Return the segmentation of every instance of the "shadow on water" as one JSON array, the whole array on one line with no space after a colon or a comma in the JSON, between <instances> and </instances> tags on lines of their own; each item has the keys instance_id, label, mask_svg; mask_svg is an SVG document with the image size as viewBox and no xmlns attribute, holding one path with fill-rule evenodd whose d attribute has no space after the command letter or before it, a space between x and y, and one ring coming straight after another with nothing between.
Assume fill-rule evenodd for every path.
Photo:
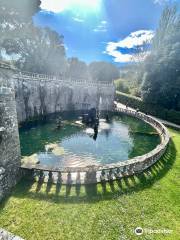
<instances>
[{"instance_id":1,"label":"shadow on water","mask_svg":"<svg viewBox=\"0 0 180 240\"><path fill-rule=\"evenodd\" d=\"M103 182L99 184L90 184L84 185L78 184L74 186L70 184L64 185L61 183L53 184L51 180L47 183L39 182L35 182L23 179L21 181L15 188L10 195L16 198L28 198L35 199L41 201L48 201L56 203L62 203L60 202L69 203L77 203L81 201L86 202L92 202L106 200L114 198L126 193L130 194L136 192L142 191L144 189L149 188L157 181L164 177L172 167L176 158L176 151L174 143L171 141L166 152L162 158L154 165L142 173L140 174L118 180L109 182ZM5 205L8 200L8 196L0 205L0 212Z\"/></svg>"}]
</instances>

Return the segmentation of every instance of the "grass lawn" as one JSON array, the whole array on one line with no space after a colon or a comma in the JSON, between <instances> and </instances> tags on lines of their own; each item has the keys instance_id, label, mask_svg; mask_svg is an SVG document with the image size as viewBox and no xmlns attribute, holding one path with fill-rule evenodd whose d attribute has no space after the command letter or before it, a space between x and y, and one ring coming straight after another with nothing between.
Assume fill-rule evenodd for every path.
<instances>
[{"instance_id":1,"label":"grass lawn","mask_svg":"<svg viewBox=\"0 0 180 240\"><path fill-rule=\"evenodd\" d=\"M80 190L73 187L68 191L63 185L61 189L56 189L55 185L46 187L48 185L37 186L37 183L30 182L23 180L16 186L11 196L4 201L0 206L0 227L1 227L28 240L52 240L80 240L78 239L87 240L130 240L139 239L162 240L166 239L171 240L176 240L180 239L180 133L174 130L170 130L172 139L166 154L159 162L150 169L149 174L146 172L140 175L125 179L110 185L109 182L103 190L101 184L85 187L81 186ZM150 229L167 229L172 230L172 234L144 234L141 236L135 236L134 231L135 227L140 227Z\"/></svg>"}]
</instances>

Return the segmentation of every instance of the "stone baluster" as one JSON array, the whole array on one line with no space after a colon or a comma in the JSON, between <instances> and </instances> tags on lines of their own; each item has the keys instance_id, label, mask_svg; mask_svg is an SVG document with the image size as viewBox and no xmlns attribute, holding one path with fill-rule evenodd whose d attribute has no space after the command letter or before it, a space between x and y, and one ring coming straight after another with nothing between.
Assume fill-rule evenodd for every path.
<instances>
[{"instance_id":1,"label":"stone baluster","mask_svg":"<svg viewBox=\"0 0 180 240\"><path fill-rule=\"evenodd\" d=\"M101 182L107 181L106 180L106 175L105 170L102 170L100 177Z\"/></svg>"},{"instance_id":2,"label":"stone baluster","mask_svg":"<svg viewBox=\"0 0 180 240\"><path fill-rule=\"evenodd\" d=\"M39 181L42 182L44 181L44 171L42 170L40 170L39 175Z\"/></svg>"},{"instance_id":3,"label":"stone baluster","mask_svg":"<svg viewBox=\"0 0 180 240\"><path fill-rule=\"evenodd\" d=\"M117 168L116 172L114 174L116 178L116 179L120 179L122 176L120 170L120 168Z\"/></svg>"},{"instance_id":4,"label":"stone baluster","mask_svg":"<svg viewBox=\"0 0 180 240\"><path fill-rule=\"evenodd\" d=\"M67 177L67 185L71 185L72 183L72 177L70 172L68 172Z\"/></svg>"},{"instance_id":5,"label":"stone baluster","mask_svg":"<svg viewBox=\"0 0 180 240\"><path fill-rule=\"evenodd\" d=\"M113 171L114 170L110 169L108 175L109 176L107 176L109 181L113 181L114 178L113 177L114 173L113 175Z\"/></svg>"},{"instance_id":6,"label":"stone baluster","mask_svg":"<svg viewBox=\"0 0 180 240\"><path fill-rule=\"evenodd\" d=\"M48 176L48 182L53 182L53 175L52 171L49 171Z\"/></svg>"},{"instance_id":7,"label":"stone baluster","mask_svg":"<svg viewBox=\"0 0 180 240\"><path fill-rule=\"evenodd\" d=\"M81 184L81 175L79 170L77 173L76 179L76 183L77 185Z\"/></svg>"},{"instance_id":8,"label":"stone baluster","mask_svg":"<svg viewBox=\"0 0 180 240\"><path fill-rule=\"evenodd\" d=\"M57 184L61 184L63 182L62 177L62 176L61 172L58 172L57 183Z\"/></svg>"}]
</instances>

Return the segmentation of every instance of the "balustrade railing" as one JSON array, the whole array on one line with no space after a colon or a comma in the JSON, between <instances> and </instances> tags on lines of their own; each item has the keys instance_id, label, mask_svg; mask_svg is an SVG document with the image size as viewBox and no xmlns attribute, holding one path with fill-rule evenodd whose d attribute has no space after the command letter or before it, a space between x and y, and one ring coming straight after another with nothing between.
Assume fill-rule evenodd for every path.
<instances>
[{"instance_id":1,"label":"balustrade railing","mask_svg":"<svg viewBox=\"0 0 180 240\"><path fill-rule=\"evenodd\" d=\"M14 75L14 79L25 80L43 81L48 82L48 81L52 82L54 81L65 84L81 84L89 86L114 86L113 82L108 83L110 82L101 81L101 82L90 80L85 79L81 78L77 78L73 77L69 78L63 77L63 75L50 75L42 74L27 72L19 72Z\"/></svg>"}]
</instances>

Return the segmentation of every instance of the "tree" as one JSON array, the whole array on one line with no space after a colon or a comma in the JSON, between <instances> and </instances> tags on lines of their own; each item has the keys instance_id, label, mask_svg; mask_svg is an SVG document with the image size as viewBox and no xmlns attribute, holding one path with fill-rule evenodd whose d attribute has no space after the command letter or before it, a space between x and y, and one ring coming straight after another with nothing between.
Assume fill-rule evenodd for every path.
<instances>
[{"instance_id":1,"label":"tree","mask_svg":"<svg viewBox=\"0 0 180 240\"><path fill-rule=\"evenodd\" d=\"M20 70L40 73L57 75L58 74L63 74L67 71L66 69L67 65L66 60L65 50L63 42L63 37L47 28L36 28L32 26L32 27L28 29L28 38L26 34L26 36L21 38L17 41L18 45L17 47L20 58L16 61L16 65Z\"/></svg>"},{"instance_id":2,"label":"tree","mask_svg":"<svg viewBox=\"0 0 180 240\"><path fill-rule=\"evenodd\" d=\"M88 68L85 62L81 61L77 58L73 57L74 58L69 58L68 61L68 74L70 78L71 76L71 78L76 80L77 79L88 80L89 78Z\"/></svg>"},{"instance_id":3,"label":"tree","mask_svg":"<svg viewBox=\"0 0 180 240\"><path fill-rule=\"evenodd\" d=\"M12 2L9 0L0 0L1 5L0 10L0 14L1 22L0 27L1 37L0 41L1 57L3 59L10 59L14 62L15 66L24 71L30 71L39 73L58 74L65 74L67 65L66 61L65 50L63 42L63 37L47 28L38 28L33 25L32 20L32 16L39 10L40 0L15 0Z\"/></svg>"},{"instance_id":4,"label":"tree","mask_svg":"<svg viewBox=\"0 0 180 240\"><path fill-rule=\"evenodd\" d=\"M16 44L15 43L17 38L24 34L24 28L28 28L32 23L32 15L34 15L39 9L40 1L38 0L12 0L14 1L6 0L0 0L0 40L1 56L3 50L8 55L17 54L16 48Z\"/></svg>"},{"instance_id":5,"label":"tree","mask_svg":"<svg viewBox=\"0 0 180 240\"><path fill-rule=\"evenodd\" d=\"M119 78L119 69L114 65L110 63L101 61L103 62L92 62L89 66L89 71L92 79L98 81L112 82L114 80Z\"/></svg>"},{"instance_id":6,"label":"tree","mask_svg":"<svg viewBox=\"0 0 180 240\"><path fill-rule=\"evenodd\" d=\"M175 6L170 6L165 8L161 17L159 26L154 37L152 46L152 50L150 54L147 58L145 62L145 70L143 76L142 92L142 96L144 101L150 103L158 104L170 109L180 110L180 16Z\"/></svg>"},{"instance_id":7,"label":"tree","mask_svg":"<svg viewBox=\"0 0 180 240\"><path fill-rule=\"evenodd\" d=\"M14 19L20 23L21 22L27 22L31 21L31 17L38 11L40 10L39 5L40 7L41 1L39 0L12 0L14 1L6 0L0 0L0 5L1 13L7 13L3 15L3 19L7 21L11 20L11 22L15 20ZM2 19L2 14L1 17Z\"/></svg>"}]
</instances>

